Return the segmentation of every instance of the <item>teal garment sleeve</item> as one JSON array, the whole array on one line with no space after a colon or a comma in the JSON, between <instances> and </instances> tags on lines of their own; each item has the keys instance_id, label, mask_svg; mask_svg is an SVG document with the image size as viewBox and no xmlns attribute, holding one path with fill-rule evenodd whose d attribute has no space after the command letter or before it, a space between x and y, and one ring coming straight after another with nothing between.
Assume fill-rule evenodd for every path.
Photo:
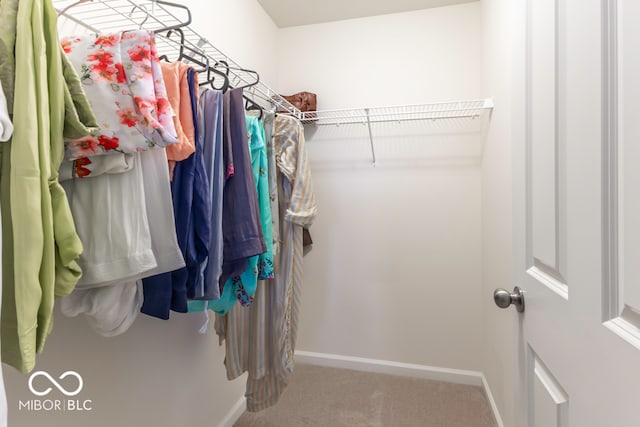
<instances>
[{"instance_id":1,"label":"teal garment sleeve","mask_svg":"<svg viewBox=\"0 0 640 427\"><path fill-rule=\"evenodd\" d=\"M267 150L264 124L256 117L247 117L247 126L250 137L250 148L254 178L256 182L261 221L264 236L266 245L266 253L259 255L258 263L258 280L264 280L274 278L274 260L273 241L272 218L270 195L268 177L269 173L268 169Z\"/></svg>"}]
</instances>

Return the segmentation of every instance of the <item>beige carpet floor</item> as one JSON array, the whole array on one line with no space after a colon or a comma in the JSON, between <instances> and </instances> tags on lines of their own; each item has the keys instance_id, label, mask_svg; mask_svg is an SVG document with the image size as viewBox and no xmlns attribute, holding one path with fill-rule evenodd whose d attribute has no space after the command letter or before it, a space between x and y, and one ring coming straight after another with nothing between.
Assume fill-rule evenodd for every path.
<instances>
[{"instance_id":1,"label":"beige carpet floor","mask_svg":"<svg viewBox=\"0 0 640 427\"><path fill-rule=\"evenodd\" d=\"M305 426L334 427L494 427L495 423L484 393L480 387L380 374L297 364L289 386L276 406L257 413L244 413L233 427L301 427Z\"/></svg>"}]
</instances>

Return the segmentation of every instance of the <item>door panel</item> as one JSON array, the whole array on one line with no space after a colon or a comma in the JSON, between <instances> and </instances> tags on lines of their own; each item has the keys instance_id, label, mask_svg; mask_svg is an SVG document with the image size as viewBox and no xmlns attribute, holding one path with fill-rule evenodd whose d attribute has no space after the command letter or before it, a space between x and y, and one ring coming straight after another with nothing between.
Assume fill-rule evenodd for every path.
<instances>
[{"instance_id":1,"label":"door panel","mask_svg":"<svg viewBox=\"0 0 640 427\"><path fill-rule=\"evenodd\" d=\"M528 85L528 114L527 149L530 154L527 166L528 176L528 189L527 193L529 217L527 226L530 230L529 244L527 250L530 273L534 278L562 296L567 298L568 288L563 274L562 231L562 178L564 165L560 156L563 150L561 135L561 119L558 104L560 99L559 86L560 64L558 56L559 43L558 12L558 0L539 0L530 4L528 59L527 63Z\"/></svg>"},{"instance_id":2,"label":"door panel","mask_svg":"<svg viewBox=\"0 0 640 427\"><path fill-rule=\"evenodd\" d=\"M520 371L524 384L520 389L523 415L519 425L529 427L639 427L640 419L637 403L640 399L640 25L640 2L633 0L521 0L522 23L521 44L525 54L515 56L519 61L515 100L514 231L517 254L517 284L525 290L526 312L521 316Z\"/></svg>"},{"instance_id":3,"label":"door panel","mask_svg":"<svg viewBox=\"0 0 640 427\"><path fill-rule=\"evenodd\" d=\"M640 252L640 199L638 188L640 181L640 121L638 117L640 102L640 29L637 24L640 14L640 5L637 1L619 0L615 2L609 2L606 19L607 38L605 47L609 53L608 75L605 83L609 96L605 105L608 112L609 127L608 142L605 146L609 181L604 189L606 206L611 218L605 239L609 246L606 269L610 272L605 282L605 291L607 300L605 320L611 320L608 326L616 333L635 346L640 345L640 264L638 260Z\"/></svg>"},{"instance_id":4,"label":"door panel","mask_svg":"<svg viewBox=\"0 0 640 427\"><path fill-rule=\"evenodd\" d=\"M532 397L532 407L530 413L530 425L554 427L569 427L568 415L569 400L567 395L563 388L558 381L530 348L530 388L529 392Z\"/></svg>"}]
</instances>

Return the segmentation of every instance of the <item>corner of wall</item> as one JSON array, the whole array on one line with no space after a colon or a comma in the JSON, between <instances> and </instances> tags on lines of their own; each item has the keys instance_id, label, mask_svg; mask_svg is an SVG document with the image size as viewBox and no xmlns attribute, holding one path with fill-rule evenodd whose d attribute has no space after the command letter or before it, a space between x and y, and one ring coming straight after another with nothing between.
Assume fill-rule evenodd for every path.
<instances>
[{"instance_id":1,"label":"corner of wall","mask_svg":"<svg viewBox=\"0 0 640 427\"><path fill-rule=\"evenodd\" d=\"M482 221L483 243L483 268L484 352L483 371L493 396L495 408L500 414L505 426L515 426L515 395L517 388L517 315L511 310L501 310L494 305L491 295L494 289L499 287L509 289L513 288L512 193L512 154L511 150L512 108L512 49L511 40L513 0L483 0L481 4L483 20L483 95L495 98L495 105L488 133L483 160Z\"/></svg>"}]
</instances>

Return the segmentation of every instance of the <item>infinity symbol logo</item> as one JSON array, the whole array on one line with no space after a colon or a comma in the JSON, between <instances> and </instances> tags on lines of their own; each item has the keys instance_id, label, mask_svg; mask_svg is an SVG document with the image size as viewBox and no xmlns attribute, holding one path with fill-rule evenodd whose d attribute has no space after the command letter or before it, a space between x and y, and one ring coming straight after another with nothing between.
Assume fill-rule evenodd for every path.
<instances>
[{"instance_id":1,"label":"infinity symbol logo","mask_svg":"<svg viewBox=\"0 0 640 427\"><path fill-rule=\"evenodd\" d=\"M60 381L69 376L74 376L78 381L78 386L76 390L72 391L68 391L63 387L48 373L44 371L36 371L30 376L28 384L30 391L35 395L40 396L44 396L50 393L53 388L49 387L43 391L38 391L34 389L33 384L34 379L38 376L43 376L47 378L60 392L67 396L74 396L80 393L83 387L83 379L77 372L73 371L66 371L59 377Z\"/></svg>"}]
</instances>

